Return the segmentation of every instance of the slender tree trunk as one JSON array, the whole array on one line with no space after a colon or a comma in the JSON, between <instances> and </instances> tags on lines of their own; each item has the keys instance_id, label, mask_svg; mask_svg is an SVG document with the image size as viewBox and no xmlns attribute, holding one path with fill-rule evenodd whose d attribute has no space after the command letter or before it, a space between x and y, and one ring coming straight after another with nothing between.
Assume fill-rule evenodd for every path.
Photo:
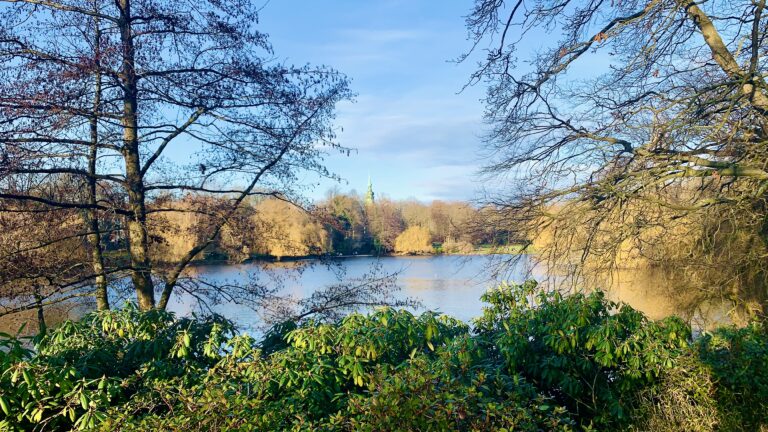
<instances>
[{"instance_id":1,"label":"slender tree trunk","mask_svg":"<svg viewBox=\"0 0 768 432\"><path fill-rule=\"evenodd\" d=\"M43 304L42 303L42 297L36 288L34 295L36 306L38 325L38 336L44 336L47 331L47 325L45 320Z\"/></svg>"},{"instance_id":2,"label":"slender tree trunk","mask_svg":"<svg viewBox=\"0 0 768 432\"><path fill-rule=\"evenodd\" d=\"M121 33L122 61L121 79L123 88L123 112L122 116L123 136L123 149L129 210L131 214L127 221L127 238L132 270L131 276L140 309L147 310L154 308L155 304L153 283L151 277L151 266L149 258L149 245L146 224L145 190L140 162L137 109L137 80L135 66L130 4L130 0L118 0L117 5L121 14L118 24Z\"/></svg>"},{"instance_id":3,"label":"slender tree trunk","mask_svg":"<svg viewBox=\"0 0 768 432\"><path fill-rule=\"evenodd\" d=\"M90 132L91 144L88 162L88 200L92 208L85 212L86 225L90 231L87 238L91 251L91 262L95 278L95 296L98 310L109 310L109 303L106 276L105 274L98 215L96 208L97 202L97 193L96 166L98 154L98 117L100 109L102 86L99 60L100 56L100 35L99 21L95 18L95 52L96 64L94 90L93 114L90 120Z\"/></svg>"}]
</instances>

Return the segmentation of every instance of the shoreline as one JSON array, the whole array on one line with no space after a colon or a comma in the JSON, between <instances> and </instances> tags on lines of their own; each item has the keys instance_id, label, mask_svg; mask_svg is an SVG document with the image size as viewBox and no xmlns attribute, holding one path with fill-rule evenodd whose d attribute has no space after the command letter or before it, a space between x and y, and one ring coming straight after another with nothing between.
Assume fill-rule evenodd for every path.
<instances>
[{"instance_id":1,"label":"shoreline","mask_svg":"<svg viewBox=\"0 0 768 432\"><path fill-rule=\"evenodd\" d=\"M256 263L272 263L293 262L311 260L338 259L346 259L362 257L424 257L447 256L467 256L532 254L536 252L532 247L526 248L522 245L492 246L480 246L469 252L448 252L418 253L385 253L381 254L369 253L336 255L331 253L294 256L253 255L244 260L237 261L228 259L224 254L212 254L190 262L188 266L213 265ZM127 255L108 253L104 255L117 260L127 259ZM173 261L158 261L157 264L166 264Z\"/></svg>"},{"instance_id":2,"label":"shoreline","mask_svg":"<svg viewBox=\"0 0 768 432\"><path fill-rule=\"evenodd\" d=\"M318 254L298 256L285 256L279 257L268 255L256 255L241 261L234 261L224 258L204 258L191 262L189 266L206 265L227 265L254 263L277 263L294 262L312 260L327 260L358 258L387 257L425 257L448 256L473 256L496 255L511 255L530 254L534 252L530 249L526 251L521 245L512 245L510 246L502 246L497 249L487 248L477 248L473 251L469 252L446 252L411 254L401 254L397 253L375 254L371 253L363 254L347 254L343 255L325 254Z\"/></svg>"}]
</instances>

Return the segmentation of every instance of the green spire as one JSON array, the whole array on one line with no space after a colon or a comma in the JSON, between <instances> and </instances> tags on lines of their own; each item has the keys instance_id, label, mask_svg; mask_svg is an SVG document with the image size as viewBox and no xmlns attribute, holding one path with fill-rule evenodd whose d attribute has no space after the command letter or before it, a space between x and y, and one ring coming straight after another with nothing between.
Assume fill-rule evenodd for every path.
<instances>
[{"instance_id":1,"label":"green spire","mask_svg":"<svg viewBox=\"0 0 768 432\"><path fill-rule=\"evenodd\" d=\"M367 191L365 195L365 203L368 204L373 204L374 200L374 194L371 179L369 174Z\"/></svg>"}]
</instances>

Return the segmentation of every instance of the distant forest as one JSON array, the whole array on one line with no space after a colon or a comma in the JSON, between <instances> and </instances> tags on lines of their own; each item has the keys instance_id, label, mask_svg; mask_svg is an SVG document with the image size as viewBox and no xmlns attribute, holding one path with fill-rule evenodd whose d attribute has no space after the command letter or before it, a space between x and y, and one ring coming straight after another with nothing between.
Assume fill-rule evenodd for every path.
<instances>
[{"instance_id":1,"label":"distant forest","mask_svg":"<svg viewBox=\"0 0 768 432\"><path fill-rule=\"evenodd\" d=\"M481 246L486 249L516 243L509 235L508 231L488 227L482 222L491 212L473 206L466 202L433 201L429 203L412 200L399 201L387 199L369 200L354 193L329 192L326 198L305 208L275 197L260 197L252 199L226 225L200 258L239 262L252 258L275 258L325 255L392 254L475 253ZM209 232L210 218L195 212L169 212L150 219L151 246L155 249L155 256L174 261ZM208 197L190 195L173 202L172 206L180 208L215 208L218 201Z\"/></svg>"}]
</instances>

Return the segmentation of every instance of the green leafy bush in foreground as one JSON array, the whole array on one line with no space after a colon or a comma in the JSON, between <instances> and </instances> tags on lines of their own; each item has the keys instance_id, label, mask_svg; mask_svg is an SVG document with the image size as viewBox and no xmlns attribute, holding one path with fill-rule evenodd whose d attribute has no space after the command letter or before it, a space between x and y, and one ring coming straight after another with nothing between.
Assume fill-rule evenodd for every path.
<instances>
[{"instance_id":1,"label":"green leafy bush in foreground","mask_svg":"<svg viewBox=\"0 0 768 432\"><path fill-rule=\"evenodd\" d=\"M90 429L136 431L285 430L757 430L768 425L768 343L762 326L722 329L692 341L689 327L676 317L654 322L627 306L608 302L602 293L567 296L540 292L532 281L521 285L504 285L483 296L487 306L472 328L461 322L432 312L415 316L404 310L383 309L367 315L353 314L336 323L286 323L276 327L260 342L235 332L231 324L221 318L177 319L165 312L140 313L133 308L94 314L54 329L29 352L15 337L0 337L0 430L51 430Z\"/></svg>"}]
</instances>

